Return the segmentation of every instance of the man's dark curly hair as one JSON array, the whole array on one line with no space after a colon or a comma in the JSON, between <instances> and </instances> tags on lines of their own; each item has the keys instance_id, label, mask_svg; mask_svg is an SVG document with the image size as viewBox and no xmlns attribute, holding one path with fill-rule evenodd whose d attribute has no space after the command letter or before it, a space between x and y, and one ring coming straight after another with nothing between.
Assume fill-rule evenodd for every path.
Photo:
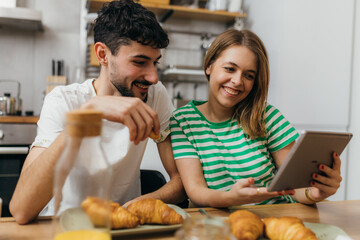
<instances>
[{"instance_id":1,"label":"man's dark curly hair","mask_svg":"<svg viewBox=\"0 0 360 240\"><path fill-rule=\"evenodd\" d=\"M162 28L158 22L154 14L139 4L136 3L131 0L119 0L105 3L101 10L99 10L97 19L95 20L94 33L94 41L103 43L110 49L112 54L116 55L120 46L123 45L129 45L131 40L141 44L150 46L154 48L166 48L169 43L168 35Z\"/></svg>"}]
</instances>

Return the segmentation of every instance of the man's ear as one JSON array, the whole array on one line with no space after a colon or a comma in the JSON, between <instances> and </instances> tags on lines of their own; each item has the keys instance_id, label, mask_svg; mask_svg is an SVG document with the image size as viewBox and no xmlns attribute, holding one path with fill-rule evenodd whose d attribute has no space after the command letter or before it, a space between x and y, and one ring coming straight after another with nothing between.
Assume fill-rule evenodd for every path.
<instances>
[{"instance_id":1,"label":"man's ear","mask_svg":"<svg viewBox=\"0 0 360 240\"><path fill-rule=\"evenodd\" d=\"M106 65L108 64L108 59L107 55L109 54L109 50L104 43L100 42L96 42L94 46L95 53L100 64L105 66Z\"/></svg>"}]
</instances>

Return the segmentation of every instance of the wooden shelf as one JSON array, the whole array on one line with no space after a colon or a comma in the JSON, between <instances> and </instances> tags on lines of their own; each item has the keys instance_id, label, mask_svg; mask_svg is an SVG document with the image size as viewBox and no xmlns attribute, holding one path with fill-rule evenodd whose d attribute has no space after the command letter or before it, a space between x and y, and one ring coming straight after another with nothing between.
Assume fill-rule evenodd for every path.
<instances>
[{"instance_id":1,"label":"wooden shelf","mask_svg":"<svg viewBox=\"0 0 360 240\"><path fill-rule=\"evenodd\" d=\"M19 123L36 124L38 122L39 118L38 116L0 116L0 123Z\"/></svg>"},{"instance_id":2,"label":"wooden shelf","mask_svg":"<svg viewBox=\"0 0 360 240\"><path fill-rule=\"evenodd\" d=\"M222 11L212 11L205 9L197 8L190 8L182 6L172 5L166 5L146 3L142 3L143 6L152 11L156 15L161 17L169 13L169 11L173 11L171 17L176 18L206 20L222 22L229 22L234 21L236 17L244 18L247 16L245 13L241 13ZM110 0L90 0L89 8L89 12L97 12L101 8L104 3Z\"/></svg>"}]
</instances>

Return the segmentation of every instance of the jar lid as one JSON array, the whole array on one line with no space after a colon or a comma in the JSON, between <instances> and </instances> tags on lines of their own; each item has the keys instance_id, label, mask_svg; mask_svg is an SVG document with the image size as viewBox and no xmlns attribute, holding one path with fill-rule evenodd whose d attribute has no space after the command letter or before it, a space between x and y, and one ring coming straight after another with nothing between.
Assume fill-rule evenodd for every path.
<instances>
[{"instance_id":1,"label":"jar lid","mask_svg":"<svg viewBox=\"0 0 360 240\"><path fill-rule=\"evenodd\" d=\"M67 112L66 116L66 120L67 122L78 123L88 124L88 123L92 124L94 123L101 122L102 118L102 114L103 115L101 111L90 109L77 109L79 110L74 110Z\"/></svg>"},{"instance_id":2,"label":"jar lid","mask_svg":"<svg viewBox=\"0 0 360 240\"><path fill-rule=\"evenodd\" d=\"M66 120L67 126L66 125L67 133L70 136L76 137L80 137L99 136L101 133L101 129L102 117L103 115L101 111L90 109L78 109L80 110L75 110L67 112L66 116Z\"/></svg>"}]
</instances>

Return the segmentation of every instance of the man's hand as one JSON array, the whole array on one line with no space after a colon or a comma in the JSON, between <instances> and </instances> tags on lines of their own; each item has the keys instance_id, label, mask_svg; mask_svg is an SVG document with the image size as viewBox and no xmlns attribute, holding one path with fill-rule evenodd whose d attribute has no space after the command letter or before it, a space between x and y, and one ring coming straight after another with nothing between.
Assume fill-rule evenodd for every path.
<instances>
[{"instance_id":1,"label":"man's hand","mask_svg":"<svg viewBox=\"0 0 360 240\"><path fill-rule=\"evenodd\" d=\"M129 128L130 140L137 144L141 141L145 140L149 136L152 131L157 135L160 133L160 126L157 113L140 99L133 97L111 96L96 96L84 104L82 108L87 108L96 109L102 111L104 115L104 118L110 121L117 122L121 123L125 125Z\"/></svg>"}]
</instances>

